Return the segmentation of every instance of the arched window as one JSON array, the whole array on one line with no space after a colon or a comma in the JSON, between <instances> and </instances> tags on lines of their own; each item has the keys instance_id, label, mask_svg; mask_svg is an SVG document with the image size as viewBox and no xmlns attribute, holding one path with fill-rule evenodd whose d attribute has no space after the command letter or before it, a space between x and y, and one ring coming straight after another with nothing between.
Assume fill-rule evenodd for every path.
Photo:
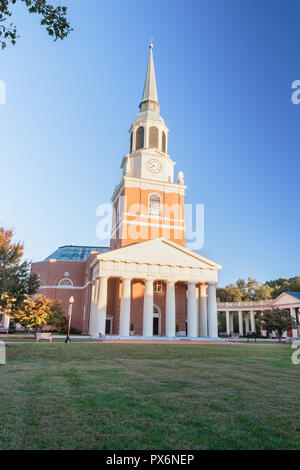
<instances>
[{"instance_id":1,"label":"arched window","mask_svg":"<svg viewBox=\"0 0 300 470\"><path fill-rule=\"evenodd\" d=\"M149 133L149 148L158 148L158 128L154 126L150 128Z\"/></svg>"},{"instance_id":2,"label":"arched window","mask_svg":"<svg viewBox=\"0 0 300 470\"><path fill-rule=\"evenodd\" d=\"M148 213L149 216L153 216L158 217L160 216L161 208L161 199L159 195L154 193L149 196Z\"/></svg>"},{"instance_id":3,"label":"arched window","mask_svg":"<svg viewBox=\"0 0 300 470\"><path fill-rule=\"evenodd\" d=\"M144 128L145 127L141 126L137 129L136 134L136 150L143 148L144 148Z\"/></svg>"},{"instance_id":4,"label":"arched window","mask_svg":"<svg viewBox=\"0 0 300 470\"><path fill-rule=\"evenodd\" d=\"M73 286L73 282L70 279L66 278L64 279L62 279L59 283L59 287L71 287Z\"/></svg>"},{"instance_id":5,"label":"arched window","mask_svg":"<svg viewBox=\"0 0 300 470\"><path fill-rule=\"evenodd\" d=\"M132 153L133 147L133 132L131 132L130 139L130 153Z\"/></svg>"},{"instance_id":6,"label":"arched window","mask_svg":"<svg viewBox=\"0 0 300 470\"><path fill-rule=\"evenodd\" d=\"M166 153L166 135L164 131L162 133L162 152L165 153Z\"/></svg>"}]
</instances>

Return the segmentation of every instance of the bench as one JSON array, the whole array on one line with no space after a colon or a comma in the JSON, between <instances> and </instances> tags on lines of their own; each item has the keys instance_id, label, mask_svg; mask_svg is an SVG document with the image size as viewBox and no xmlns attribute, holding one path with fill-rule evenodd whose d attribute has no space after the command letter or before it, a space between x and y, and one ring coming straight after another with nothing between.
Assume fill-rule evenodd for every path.
<instances>
[{"instance_id":1,"label":"bench","mask_svg":"<svg viewBox=\"0 0 300 470\"><path fill-rule=\"evenodd\" d=\"M9 330L8 328L4 327L0 327L0 335L1 333L4 334L8 334Z\"/></svg>"},{"instance_id":2,"label":"bench","mask_svg":"<svg viewBox=\"0 0 300 470\"><path fill-rule=\"evenodd\" d=\"M106 339L105 335L104 335L101 333L99 333L99 341L102 342Z\"/></svg>"},{"instance_id":3,"label":"bench","mask_svg":"<svg viewBox=\"0 0 300 470\"><path fill-rule=\"evenodd\" d=\"M232 332L229 338L229 341L238 341L240 336L240 334L238 333L234 333Z\"/></svg>"},{"instance_id":4,"label":"bench","mask_svg":"<svg viewBox=\"0 0 300 470\"><path fill-rule=\"evenodd\" d=\"M36 336L36 342L39 342L41 340L49 340L52 344L52 334L50 333L38 333Z\"/></svg>"},{"instance_id":5,"label":"bench","mask_svg":"<svg viewBox=\"0 0 300 470\"><path fill-rule=\"evenodd\" d=\"M186 337L187 335L186 331L178 331L177 333L176 331L176 336L179 337Z\"/></svg>"}]
</instances>

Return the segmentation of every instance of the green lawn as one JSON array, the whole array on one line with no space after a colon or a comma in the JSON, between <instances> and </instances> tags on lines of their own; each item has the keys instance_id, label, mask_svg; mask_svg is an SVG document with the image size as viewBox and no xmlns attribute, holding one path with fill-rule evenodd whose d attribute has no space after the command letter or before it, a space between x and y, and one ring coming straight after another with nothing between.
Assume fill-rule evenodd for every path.
<instances>
[{"instance_id":1,"label":"green lawn","mask_svg":"<svg viewBox=\"0 0 300 470\"><path fill-rule=\"evenodd\" d=\"M300 367L291 364L292 349L286 345L208 345L94 344L57 344L11 344L7 346L7 366L0 366L0 418L1 424L0 449L227 449L300 449L300 402L299 391Z\"/></svg>"}]
</instances>

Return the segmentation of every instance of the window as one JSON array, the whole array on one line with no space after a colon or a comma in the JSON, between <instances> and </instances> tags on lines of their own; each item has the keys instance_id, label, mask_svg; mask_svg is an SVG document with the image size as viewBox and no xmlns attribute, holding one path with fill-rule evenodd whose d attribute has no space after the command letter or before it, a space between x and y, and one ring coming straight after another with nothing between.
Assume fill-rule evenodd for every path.
<instances>
[{"instance_id":1,"label":"window","mask_svg":"<svg viewBox=\"0 0 300 470\"><path fill-rule=\"evenodd\" d=\"M148 215L151 216L153 216L160 217L161 207L161 199L159 195L157 194L151 194L149 197L148 211Z\"/></svg>"},{"instance_id":2,"label":"window","mask_svg":"<svg viewBox=\"0 0 300 470\"><path fill-rule=\"evenodd\" d=\"M119 198L116 204L115 210L116 212L116 223L120 222L119 221L120 215L120 198Z\"/></svg>"},{"instance_id":3,"label":"window","mask_svg":"<svg viewBox=\"0 0 300 470\"><path fill-rule=\"evenodd\" d=\"M166 153L166 135L164 131L162 133L162 152L165 153Z\"/></svg>"},{"instance_id":4,"label":"window","mask_svg":"<svg viewBox=\"0 0 300 470\"><path fill-rule=\"evenodd\" d=\"M133 147L133 134L131 131L130 140L130 153L132 153Z\"/></svg>"},{"instance_id":5,"label":"window","mask_svg":"<svg viewBox=\"0 0 300 470\"><path fill-rule=\"evenodd\" d=\"M154 292L163 292L163 282L160 280L158 280L154 282Z\"/></svg>"},{"instance_id":6,"label":"window","mask_svg":"<svg viewBox=\"0 0 300 470\"><path fill-rule=\"evenodd\" d=\"M150 128L149 133L149 148L158 148L158 128L153 126L153 127Z\"/></svg>"},{"instance_id":7,"label":"window","mask_svg":"<svg viewBox=\"0 0 300 470\"><path fill-rule=\"evenodd\" d=\"M73 282L70 279L66 278L64 279L62 279L59 283L59 287L71 287L73 286Z\"/></svg>"},{"instance_id":8,"label":"window","mask_svg":"<svg viewBox=\"0 0 300 470\"><path fill-rule=\"evenodd\" d=\"M136 150L143 148L144 148L144 127L141 126L137 129L136 134Z\"/></svg>"}]
</instances>

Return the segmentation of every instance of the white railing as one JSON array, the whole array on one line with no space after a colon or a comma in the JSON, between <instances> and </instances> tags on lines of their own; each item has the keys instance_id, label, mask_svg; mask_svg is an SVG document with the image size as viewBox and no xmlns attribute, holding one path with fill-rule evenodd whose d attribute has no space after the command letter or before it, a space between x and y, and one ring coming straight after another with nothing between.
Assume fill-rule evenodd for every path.
<instances>
[{"instance_id":1,"label":"white railing","mask_svg":"<svg viewBox=\"0 0 300 470\"><path fill-rule=\"evenodd\" d=\"M273 301L274 300L265 300L263 301L249 301L229 302L218 302L217 305L218 310L226 309L230 308L235 309L244 309L256 307L263 309L270 307Z\"/></svg>"}]
</instances>

